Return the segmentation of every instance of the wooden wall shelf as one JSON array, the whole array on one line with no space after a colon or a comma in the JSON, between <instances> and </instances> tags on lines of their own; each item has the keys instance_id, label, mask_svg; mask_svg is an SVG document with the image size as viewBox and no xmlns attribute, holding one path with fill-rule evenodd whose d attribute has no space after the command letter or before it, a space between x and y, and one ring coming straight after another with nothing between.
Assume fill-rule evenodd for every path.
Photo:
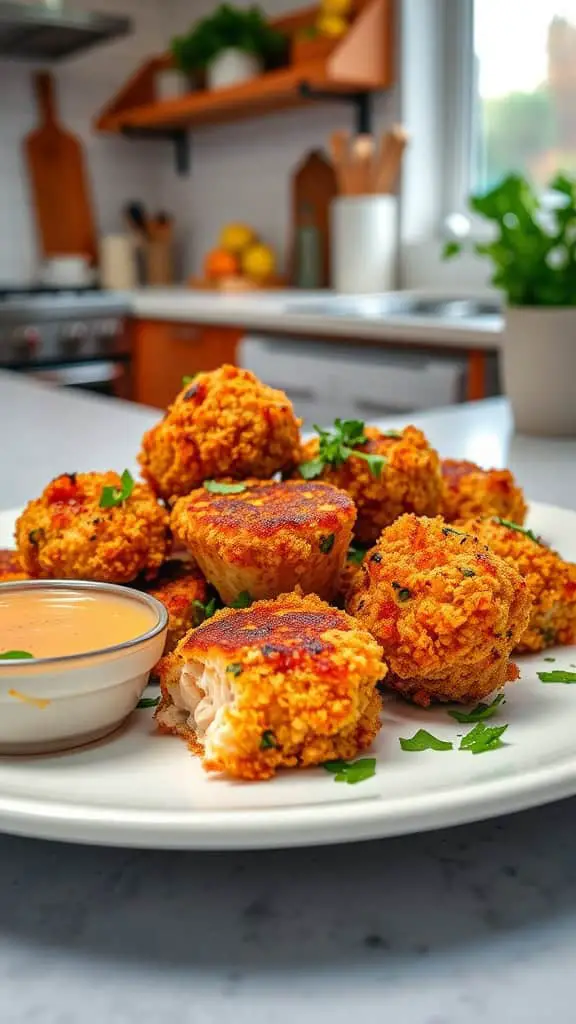
<instances>
[{"instance_id":1,"label":"wooden wall shelf","mask_svg":"<svg viewBox=\"0 0 576 1024\"><path fill-rule=\"evenodd\" d=\"M158 71L172 66L170 54L153 57L140 67L128 82L97 116L94 123L96 131L168 136L178 143L182 170L185 156L182 133L191 128L222 124L304 106L318 100L352 102L357 107L357 127L360 132L370 130L368 94L391 87L394 80L394 0L357 0L354 19L348 32L325 58L264 73L257 78L236 86L214 90L199 90L174 99L159 101L155 99L155 77ZM274 26L291 36L314 24L319 9L314 6L273 21Z\"/></svg>"}]
</instances>

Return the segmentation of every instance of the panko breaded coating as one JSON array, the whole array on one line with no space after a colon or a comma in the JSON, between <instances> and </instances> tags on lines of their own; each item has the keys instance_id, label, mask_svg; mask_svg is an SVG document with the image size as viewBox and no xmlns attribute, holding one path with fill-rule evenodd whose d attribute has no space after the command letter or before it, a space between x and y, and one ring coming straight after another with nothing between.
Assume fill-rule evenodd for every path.
<instances>
[{"instance_id":1,"label":"panko breaded coating","mask_svg":"<svg viewBox=\"0 0 576 1024\"><path fill-rule=\"evenodd\" d=\"M525 519L527 508L522 489L518 485L509 469L483 469L474 463L465 460L443 459L441 465L443 484L443 492L441 513L448 522L492 515L511 520L521 525Z\"/></svg>"},{"instance_id":2,"label":"panko breaded coating","mask_svg":"<svg viewBox=\"0 0 576 1024\"><path fill-rule=\"evenodd\" d=\"M30 579L29 574L24 571L17 552L13 549L0 549L0 583L15 582Z\"/></svg>"},{"instance_id":3,"label":"panko breaded coating","mask_svg":"<svg viewBox=\"0 0 576 1024\"><path fill-rule=\"evenodd\" d=\"M528 626L516 645L516 653L536 652L557 644L576 644L576 564L564 561L557 552L553 550L531 532L512 526L495 518L466 520L459 528L475 535L497 555L515 567L524 579L532 599L532 607Z\"/></svg>"},{"instance_id":4,"label":"panko breaded coating","mask_svg":"<svg viewBox=\"0 0 576 1024\"><path fill-rule=\"evenodd\" d=\"M175 559L164 563L158 578L145 588L146 592L161 602L168 612L168 626L165 649L165 654L173 650L178 642L189 630L203 621L205 608L209 600L209 590L207 582L199 567L193 563Z\"/></svg>"},{"instance_id":5,"label":"panko breaded coating","mask_svg":"<svg viewBox=\"0 0 576 1024\"><path fill-rule=\"evenodd\" d=\"M387 671L377 642L348 615L329 606L314 595L286 594L272 601L259 602L246 610L225 609L197 629L191 631L160 664L162 698L155 717L161 731L181 735L202 758L205 770L223 772L237 779L260 780L271 778L279 767L304 767L330 760L352 758L369 747L380 728L380 700L375 686Z\"/></svg>"},{"instance_id":6,"label":"panko breaded coating","mask_svg":"<svg viewBox=\"0 0 576 1024\"><path fill-rule=\"evenodd\" d=\"M214 586L225 604L231 604L244 592L254 599L272 598L299 588L305 593L316 593L325 599L332 599L337 591L340 573L345 562L356 515L354 504L346 493L326 483L290 480L281 483L247 480L239 493L212 493L202 487L176 502L172 511L171 523L174 536L189 549L207 578Z\"/></svg>"},{"instance_id":7,"label":"panko breaded coating","mask_svg":"<svg viewBox=\"0 0 576 1024\"><path fill-rule=\"evenodd\" d=\"M156 576L164 560L169 541L168 514L147 485L136 482L129 497L113 507L103 508L100 504L104 487L121 491L122 481L118 474L111 471L104 473L94 472L62 475L54 479L45 489L40 497L28 503L16 524L16 539L19 555L25 570L34 578L84 579L123 584L131 582L140 574L149 579Z\"/></svg>"},{"instance_id":8,"label":"panko breaded coating","mask_svg":"<svg viewBox=\"0 0 576 1024\"><path fill-rule=\"evenodd\" d=\"M168 501L175 497L186 495L207 479L229 477L236 479L251 477L263 479L270 478L278 471L291 469L298 461L300 449L299 420L295 417L291 403L285 394L261 383L251 371L225 365L215 371L200 373L181 390L162 421L144 435L139 459L143 474L158 495Z\"/></svg>"},{"instance_id":9,"label":"panko breaded coating","mask_svg":"<svg viewBox=\"0 0 576 1024\"><path fill-rule=\"evenodd\" d=\"M368 425L363 432L368 441L354 450L372 455L384 456L386 462L379 476L375 476L366 461L352 454L339 466L325 465L319 478L347 491L358 509L354 536L362 543L369 544L376 540L383 529L404 513L413 512L419 515L435 515L439 512L441 496L440 458L419 429L411 425L399 432L386 433ZM319 438L314 438L303 444L302 463L316 459L319 453Z\"/></svg>"},{"instance_id":10,"label":"panko breaded coating","mask_svg":"<svg viewBox=\"0 0 576 1024\"><path fill-rule=\"evenodd\" d=\"M518 669L508 659L528 625L531 603L527 585L515 568L489 550L479 539L447 525L440 516L432 519L407 514L385 530L353 581L346 608L381 643L390 671L385 683L419 705L427 706L432 701L477 702L519 676Z\"/></svg>"}]
</instances>

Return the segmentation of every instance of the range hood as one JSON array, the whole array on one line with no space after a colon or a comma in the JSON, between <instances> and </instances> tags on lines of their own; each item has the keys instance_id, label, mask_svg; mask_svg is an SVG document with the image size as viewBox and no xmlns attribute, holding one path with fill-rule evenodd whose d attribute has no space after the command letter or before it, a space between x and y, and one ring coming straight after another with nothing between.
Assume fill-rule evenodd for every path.
<instances>
[{"instance_id":1,"label":"range hood","mask_svg":"<svg viewBox=\"0 0 576 1024\"><path fill-rule=\"evenodd\" d=\"M54 61L63 59L90 47L129 33L132 27L130 19L124 17L95 14L77 11L55 0L43 4L0 0L0 57L31 60Z\"/></svg>"}]
</instances>

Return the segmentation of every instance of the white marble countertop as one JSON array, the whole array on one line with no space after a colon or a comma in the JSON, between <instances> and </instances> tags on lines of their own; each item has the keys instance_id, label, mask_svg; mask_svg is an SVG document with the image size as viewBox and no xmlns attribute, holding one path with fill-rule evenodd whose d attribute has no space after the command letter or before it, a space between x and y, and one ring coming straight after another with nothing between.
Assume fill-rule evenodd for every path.
<instances>
[{"instance_id":1,"label":"white marble countertop","mask_svg":"<svg viewBox=\"0 0 576 1024\"><path fill-rule=\"evenodd\" d=\"M327 292L304 292L294 289L228 294L174 287L170 288L144 288L128 293L133 315L139 318L238 326L254 332L300 336L324 336L373 341L392 341L414 345L430 345L445 348L499 350L503 319L495 316L488 322L477 320L462 322L449 318L384 315L378 309L381 296L348 296ZM332 311L320 311L316 308L331 301L335 304ZM352 304L356 307L355 313L349 311ZM431 293L421 292L426 297Z\"/></svg>"},{"instance_id":2,"label":"white marble countertop","mask_svg":"<svg viewBox=\"0 0 576 1024\"><path fill-rule=\"evenodd\" d=\"M276 1024L343 1024L389 1020L412 1024L540 1024L556 1018L572 1021L576 996L576 832L576 799L490 822L418 836L346 846L258 853L157 853L68 846L0 836L0 1022L10 1024L158 1024L173 1019L182 1024L255 1024L272 1019ZM156 411L71 393L65 394L0 373L0 507L14 507L36 493L56 471L133 466L140 435L159 416ZM416 417L445 454L474 458L487 464L511 464L531 497L576 508L575 443L513 437L506 403L497 400Z\"/></svg>"}]
</instances>

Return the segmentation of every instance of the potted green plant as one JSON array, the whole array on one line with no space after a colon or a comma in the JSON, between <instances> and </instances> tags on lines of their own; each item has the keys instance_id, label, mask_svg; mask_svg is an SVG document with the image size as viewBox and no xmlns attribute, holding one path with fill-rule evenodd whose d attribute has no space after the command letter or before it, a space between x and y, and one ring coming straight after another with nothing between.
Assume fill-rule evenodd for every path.
<instances>
[{"instance_id":1,"label":"potted green plant","mask_svg":"<svg viewBox=\"0 0 576 1024\"><path fill-rule=\"evenodd\" d=\"M278 61L286 48L286 39L282 34L271 27L258 7L239 9L222 3L214 13L198 22L187 35L175 38L172 42L172 51L176 65L187 74L205 70L207 87L213 89L234 85L258 75L264 66Z\"/></svg>"},{"instance_id":2,"label":"potted green plant","mask_svg":"<svg viewBox=\"0 0 576 1024\"><path fill-rule=\"evenodd\" d=\"M576 435L576 404L573 393L573 382L576 375L576 180L560 173L548 184L545 202L524 177L512 173L486 193L470 197L470 208L493 225L494 235L491 240L472 246L476 253L491 260L494 267L492 284L503 291L506 299L504 331L502 341L502 362L504 386L511 403L517 430L527 433L550 435ZM448 242L443 255L448 258L458 254L467 243Z\"/></svg>"}]
</instances>

